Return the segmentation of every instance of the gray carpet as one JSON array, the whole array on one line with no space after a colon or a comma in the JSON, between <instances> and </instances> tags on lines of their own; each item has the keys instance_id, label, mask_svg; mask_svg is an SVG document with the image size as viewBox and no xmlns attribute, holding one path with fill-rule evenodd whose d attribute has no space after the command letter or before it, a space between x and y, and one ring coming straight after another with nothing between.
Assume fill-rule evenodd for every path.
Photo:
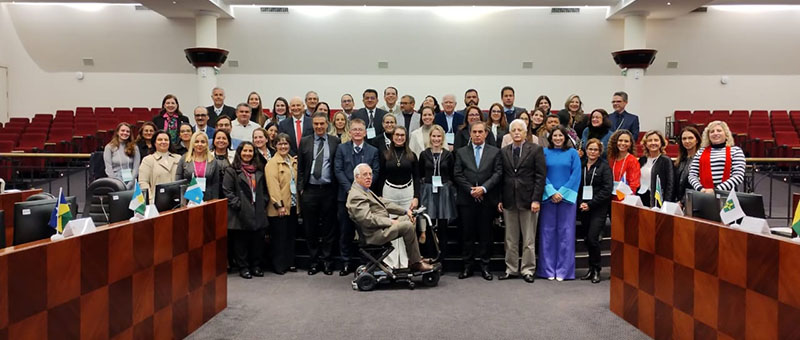
<instances>
[{"instance_id":1,"label":"gray carpet","mask_svg":"<svg viewBox=\"0 0 800 340\"><path fill-rule=\"evenodd\" d=\"M268 273L266 277L244 280L231 274L228 279L228 307L191 335L187 339L416 339L428 338L447 339L650 339L646 335L609 311L609 288L607 268L603 275L604 281L597 285L580 280L560 282L539 279L533 284L528 284L520 279L488 282L478 276L459 281L454 273L448 273L442 277L438 287L428 288L418 284L416 290L408 290L404 285L382 286L377 291L363 292L351 290L351 277L325 276L320 273L311 278L304 272L291 273L281 276Z\"/></svg>"}]
</instances>

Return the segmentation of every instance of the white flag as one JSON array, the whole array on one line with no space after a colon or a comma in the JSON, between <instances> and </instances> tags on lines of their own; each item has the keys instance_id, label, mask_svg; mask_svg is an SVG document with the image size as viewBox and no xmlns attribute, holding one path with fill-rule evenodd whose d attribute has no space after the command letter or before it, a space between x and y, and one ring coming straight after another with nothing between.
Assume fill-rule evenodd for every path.
<instances>
[{"instance_id":1,"label":"white flag","mask_svg":"<svg viewBox=\"0 0 800 340\"><path fill-rule=\"evenodd\" d=\"M735 192L735 190L731 190L720 212L720 217L723 223L727 225L732 223L741 218L746 216L742 208L741 207Z\"/></svg>"}]
</instances>

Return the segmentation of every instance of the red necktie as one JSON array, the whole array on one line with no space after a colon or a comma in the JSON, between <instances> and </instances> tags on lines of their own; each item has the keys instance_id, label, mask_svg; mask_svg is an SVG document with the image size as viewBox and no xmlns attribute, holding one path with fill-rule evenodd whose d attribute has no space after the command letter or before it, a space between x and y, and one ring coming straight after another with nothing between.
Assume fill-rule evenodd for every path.
<instances>
[{"instance_id":1,"label":"red necktie","mask_svg":"<svg viewBox=\"0 0 800 340\"><path fill-rule=\"evenodd\" d=\"M300 145L300 142L302 135L301 120L295 120L295 122L296 128L295 126L296 140L297 146L299 149Z\"/></svg>"}]
</instances>

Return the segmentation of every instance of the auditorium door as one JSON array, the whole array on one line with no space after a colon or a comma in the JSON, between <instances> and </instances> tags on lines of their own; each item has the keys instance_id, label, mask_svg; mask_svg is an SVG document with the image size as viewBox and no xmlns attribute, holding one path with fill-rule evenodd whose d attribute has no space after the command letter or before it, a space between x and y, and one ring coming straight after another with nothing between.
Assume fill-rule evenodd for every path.
<instances>
[{"instance_id":1,"label":"auditorium door","mask_svg":"<svg viewBox=\"0 0 800 340\"><path fill-rule=\"evenodd\" d=\"M4 66L0 66L0 121L5 122L9 121L8 106L9 102L8 95L8 68Z\"/></svg>"}]
</instances>

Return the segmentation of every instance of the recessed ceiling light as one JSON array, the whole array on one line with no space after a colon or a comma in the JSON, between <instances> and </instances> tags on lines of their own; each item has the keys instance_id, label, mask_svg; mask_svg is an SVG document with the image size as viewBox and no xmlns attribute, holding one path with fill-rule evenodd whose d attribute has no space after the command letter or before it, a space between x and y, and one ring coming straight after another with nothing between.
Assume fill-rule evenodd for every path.
<instances>
[{"instance_id":1,"label":"recessed ceiling light","mask_svg":"<svg viewBox=\"0 0 800 340\"><path fill-rule=\"evenodd\" d=\"M667 6L671 6L671 2L667 2Z\"/></svg>"}]
</instances>

